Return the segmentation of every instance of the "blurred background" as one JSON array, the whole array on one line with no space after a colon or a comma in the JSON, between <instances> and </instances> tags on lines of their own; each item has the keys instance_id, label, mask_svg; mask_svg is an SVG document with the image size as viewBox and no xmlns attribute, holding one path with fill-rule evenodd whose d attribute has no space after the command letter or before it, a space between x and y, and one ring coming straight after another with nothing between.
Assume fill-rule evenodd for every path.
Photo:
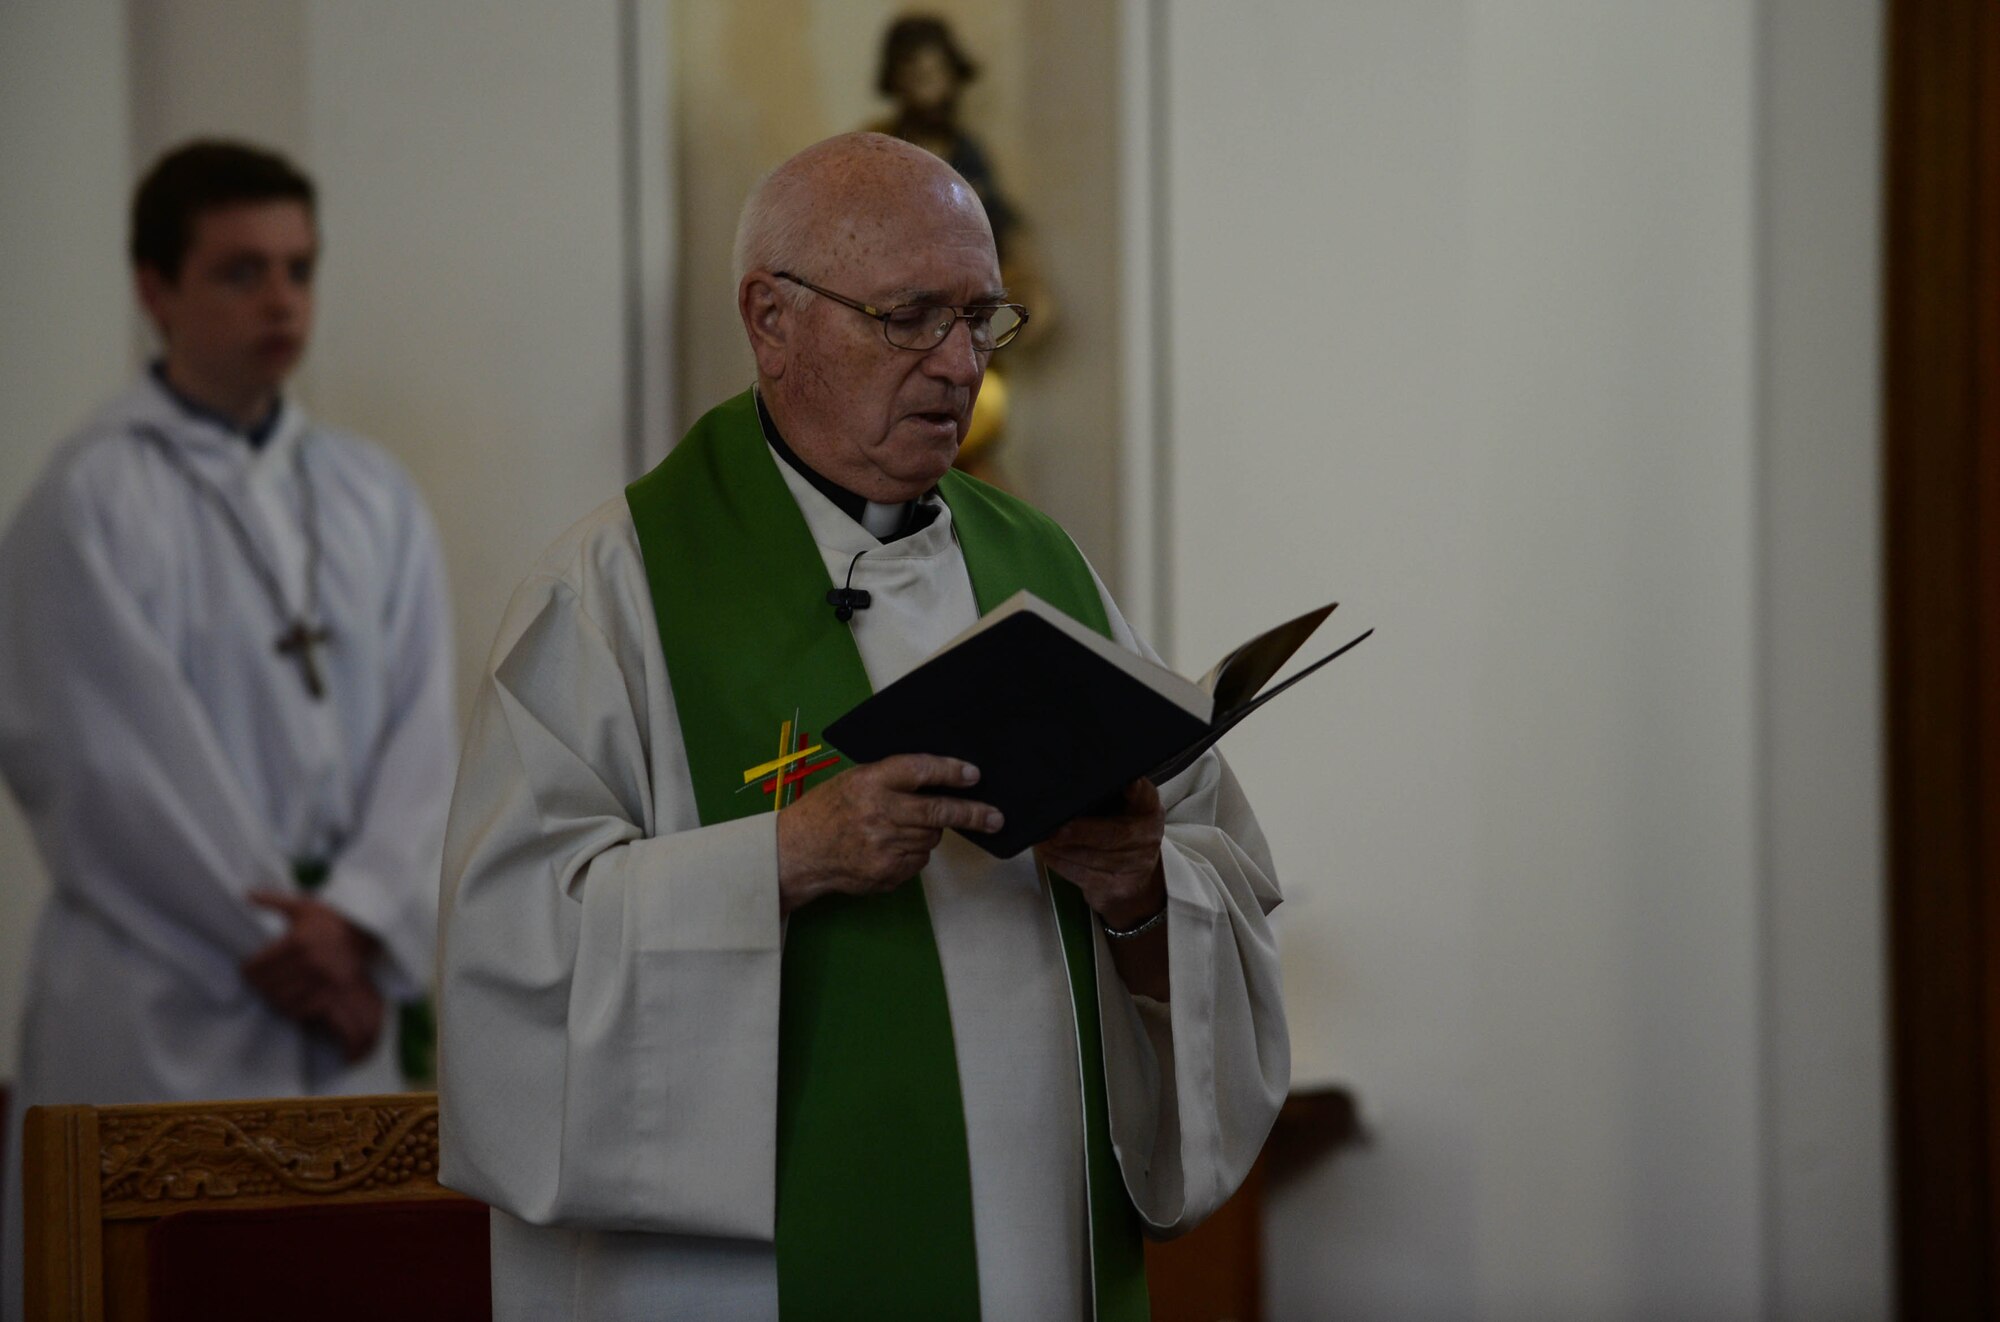
<instances>
[{"instance_id":1,"label":"blurred background","mask_svg":"<svg viewBox=\"0 0 2000 1322\"><path fill-rule=\"evenodd\" d=\"M957 108L1028 227L1047 322L1008 364L1004 480L1063 521L1167 659L1195 675L1259 626L1333 598L1339 637L1374 625L1376 637L1226 745L1269 834L1289 898L1279 913L1298 1082L1352 1089L1368 1139L1271 1189L1264 1296L1274 1318L1876 1318L1892 1313L1881 518L1884 16L1879 0L956 0L932 5L980 67ZM462 696L469 698L506 598L544 544L664 453L686 422L751 379L729 275L728 240L749 183L801 145L893 113L874 83L882 32L904 7L874 0L11 0L0 7L0 507L10 513L57 440L147 356L122 249L131 182L159 151L199 132L243 136L292 153L321 185L321 322L297 392L317 415L380 440L414 472L442 526L455 604ZM0 1077L13 1057L24 953L43 887L12 803L0 808Z\"/></svg>"}]
</instances>

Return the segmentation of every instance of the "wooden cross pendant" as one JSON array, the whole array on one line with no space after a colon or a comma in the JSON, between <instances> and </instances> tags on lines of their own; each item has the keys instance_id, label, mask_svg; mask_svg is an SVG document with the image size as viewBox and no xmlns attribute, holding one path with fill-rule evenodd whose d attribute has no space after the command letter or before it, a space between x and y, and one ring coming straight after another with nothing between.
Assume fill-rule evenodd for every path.
<instances>
[{"instance_id":1,"label":"wooden cross pendant","mask_svg":"<svg viewBox=\"0 0 2000 1322\"><path fill-rule=\"evenodd\" d=\"M313 649L330 641L331 633L325 627L310 627L302 617L294 620L288 630L275 641L275 649L280 655L293 654L299 665L303 681L313 700L323 700L325 690Z\"/></svg>"}]
</instances>

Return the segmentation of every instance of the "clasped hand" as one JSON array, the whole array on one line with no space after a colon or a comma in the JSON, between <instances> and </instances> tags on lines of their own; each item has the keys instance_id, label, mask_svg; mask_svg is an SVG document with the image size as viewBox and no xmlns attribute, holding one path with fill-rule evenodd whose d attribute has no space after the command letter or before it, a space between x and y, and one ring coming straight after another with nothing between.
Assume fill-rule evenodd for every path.
<instances>
[{"instance_id":1,"label":"clasped hand","mask_svg":"<svg viewBox=\"0 0 2000 1322\"><path fill-rule=\"evenodd\" d=\"M934 787L968 788L977 783L978 769L958 759L912 753L849 769L811 790L777 815L781 913L829 893L870 894L891 891L923 870L946 828L990 832L1002 826L999 810L976 800L928 792ZM1091 906L1112 926L1130 926L1156 913L1165 899L1159 859L1165 817L1156 789L1143 778L1124 790L1124 812L1112 817L1074 819L1034 849L1039 860L1077 886Z\"/></svg>"},{"instance_id":2,"label":"clasped hand","mask_svg":"<svg viewBox=\"0 0 2000 1322\"><path fill-rule=\"evenodd\" d=\"M286 916L290 930L245 961L240 970L247 981L274 1009L293 1019L324 1030L336 1040L347 1063L357 1062L372 1052L384 1025L386 1006L369 972L380 943L330 906L305 896L259 891L248 896L252 902Z\"/></svg>"}]
</instances>

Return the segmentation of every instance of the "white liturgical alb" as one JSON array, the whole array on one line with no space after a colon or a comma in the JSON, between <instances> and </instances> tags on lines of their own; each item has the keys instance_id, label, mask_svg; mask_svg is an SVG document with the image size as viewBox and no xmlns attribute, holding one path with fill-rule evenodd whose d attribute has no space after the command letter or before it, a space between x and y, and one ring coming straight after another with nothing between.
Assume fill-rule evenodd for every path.
<instances>
[{"instance_id":1,"label":"white liturgical alb","mask_svg":"<svg viewBox=\"0 0 2000 1322\"><path fill-rule=\"evenodd\" d=\"M262 448L183 408L149 376L103 410L59 452L0 542L0 765L32 828L52 889L33 942L13 1116L32 1105L391 1091L399 1087L393 1014L373 1055L349 1067L331 1040L272 1010L242 978L240 964L284 931L284 919L247 901L252 890L294 891L294 860L331 860L321 899L382 941L377 983L391 999L423 991L434 959L436 878L455 749L448 610L435 531L415 488L388 455L362 440L313 423L287 402ZM315 656L327 693L313 701L295 659L274 647L287 625L214 499L226 500L294 608L306 600L305 481L320 551L316 617L333 635ZM10 1262L18 1263L18 1166L8 1181ZM19 1274L7 1271L8 1314L19 1307ZM205 495L181 464L214 489Z\"/></svg>"},{"instance_id":2,"label":"white liturgical alb","mask_svg":"<svg viewBox=\"0 0 2000 1322\"><path fill-rule=\"evenodd\" d=\"M774 1226L779 982L782 951L774 813L701 826L636 535L623 498L607 504L559 540L512 601L475 708L447 841L441 975L444 1180L493 1204L494 1307L499 1318L776 1317ZM1098 988L1113 1139L1134 1206L1158 1233L1183 1230L1215 1208L1247 1173L1283 1097L1290 1068L1268 912L1279 899L1262 836L1228 768L1212 753L1164 789L1172 998L1163 1004L1127 993L1099 936ZM1067 979L1043 878L1029 853L1001 863L948 832L922 876L949 1000L965 1112L982 1312L987 1319L1087 1317L1089 1276L1077 1048ZM872 684L885 686L975 621L977 609L950 514L886 546L775 456L834 581L872 594L851 629ZM1117 641L1141 647L1106 597Z\"/></svg>"}]
</instances>

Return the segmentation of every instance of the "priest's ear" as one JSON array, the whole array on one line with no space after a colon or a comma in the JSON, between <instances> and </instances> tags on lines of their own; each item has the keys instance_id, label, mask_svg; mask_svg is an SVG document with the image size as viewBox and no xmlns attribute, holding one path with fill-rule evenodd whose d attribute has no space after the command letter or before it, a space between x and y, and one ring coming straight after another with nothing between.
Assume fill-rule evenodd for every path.
<instances>
[{"instance_id":1,"label":"priest's ear","mask_svg":"<svg viewBox=\"0 0 2000 1322\"><path fill-rule=\"evenodd\" d=\"M792 288L769 271L753 270L744 275L738 289L739 311L762 377L776 379L782 376L797 326L796 314L800 305Z\"/></svg>"}]
</instances>

